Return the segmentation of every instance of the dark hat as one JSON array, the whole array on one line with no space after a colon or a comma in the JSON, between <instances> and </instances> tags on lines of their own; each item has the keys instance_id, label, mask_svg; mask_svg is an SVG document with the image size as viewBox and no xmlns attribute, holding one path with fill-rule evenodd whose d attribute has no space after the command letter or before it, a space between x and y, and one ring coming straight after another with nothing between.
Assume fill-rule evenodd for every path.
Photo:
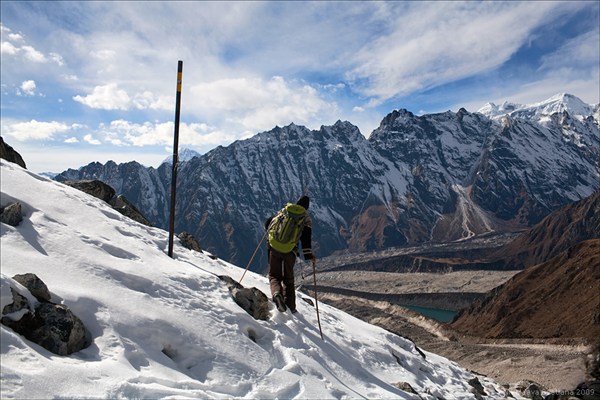
<instances>
[{"instance_id":1,"label":"dark hat","mask_svg":"<svg viewBox=\"0 0 600 400\"><path fill-rule=\"evenodd\" d=\"M296 204L297 204L305 208L306 209L310 208L309 207L310 200L308 196L301 196L298 200Z\"/></svg>"}]
</instances>

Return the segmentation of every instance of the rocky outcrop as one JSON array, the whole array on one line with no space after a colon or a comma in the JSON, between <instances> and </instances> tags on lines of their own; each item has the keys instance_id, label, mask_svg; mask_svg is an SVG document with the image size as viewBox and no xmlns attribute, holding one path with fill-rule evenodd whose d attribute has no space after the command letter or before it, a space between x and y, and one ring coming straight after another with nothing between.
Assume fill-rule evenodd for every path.
<instances>
[{"instance_id":1,"label":"rocky outcrop","mask_svg":"<svg viewBox=\"0 0 600 400\"><path fill-rule=\"evenodd\" d=\"M15 163L26 169L26 165L21 155L15 150L10 146L4 142L4 140L0 135L0 158L5 159L10 162Z\"/></svg>"},{"instance_id":2,"label":"rocky outcrop","mask_svg":"<svg viewBox=\"0 0 600 400\"><path fill-rule=\"evenodd\" d=\"M78 181L64 181L63 183L67 185L75 188L102 200L108 203L114 198L116 193L114 189L110 186L103 182L99 180L80 180Z\"/></svg>"},{"instance_id":3,"label":"rocky outcrop","mask_svg":"<svg viewBox=\"0 0 600 400\"><path fill-rule=\"evenodd\" d=\"M153 226L136 207L123 196L121 195L116 196L115 190L110 186L99 180L82 180L80 181L64 181L63 183L89 194L106 202L122 214L140 223L149 226Z\"/></svg>"},{"instance_id":4,"label":"rocky outcrop","mask_svg":"<svg viewBox=\"0 0 600 400\"><path fill-rule=\"evenodd\" d=\"M67 306L50 302L51 294L43 281L33 274L15 275L10 286L13 302L5 306L2 311L1 323L35 343L36 343L55 354L65 356L81 350L91 345L91 335L82 322Z\"/></svg>"},{"instance_id":5,"label":"rocky outcrop","mask_svg":"<svg viewBox=\"0 0 600 400\"><path fill-rule=\"evenodd\" d=\"M16 202L0 208L0 222L13 226L18 226L22 220L22 208L20 203Z\"/></svg>"},{"instance_id":6,"label":"rocky outcrop","mask_svg":"<svg viewBox=\"0 0 600 400\"><path fill-rule=\"evenodd\" d=\"M268 320L270 316L269 309L268 298L263 292L256 288L246 288L242 285L228 276L223 275L218 277L227 284L232 297L236 303L255 319L260 320Z\"/></svg>"}]
</instances>

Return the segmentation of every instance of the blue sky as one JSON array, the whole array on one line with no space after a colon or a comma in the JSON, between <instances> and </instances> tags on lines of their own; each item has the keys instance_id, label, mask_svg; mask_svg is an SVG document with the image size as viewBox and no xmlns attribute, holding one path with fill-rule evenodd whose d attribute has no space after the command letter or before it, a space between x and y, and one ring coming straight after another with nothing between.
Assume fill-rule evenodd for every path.
<instances>
[{"instance_id":1,"label":"blue sky","mask_svg":"<svg viewBox=\"0 0 600 400\"><path fill-rule=\"evenodd\" d=\"M34 172L59 172L95 161L137 161L153 167L172 153L177 61L184 60L180 148L189 147L201 152L292 122L315 129L341 119L353 122L367 138L386 114L402 107L418 114L457 110L462 107L475 112L487 102L537 103L559 93L571 93L592 104L600 103L600 3L596 1L388 2L246 2L163 2L155 1L37 2L1 1L1 131L5 141L17 149Z\"/></svg>"}]
</instances>

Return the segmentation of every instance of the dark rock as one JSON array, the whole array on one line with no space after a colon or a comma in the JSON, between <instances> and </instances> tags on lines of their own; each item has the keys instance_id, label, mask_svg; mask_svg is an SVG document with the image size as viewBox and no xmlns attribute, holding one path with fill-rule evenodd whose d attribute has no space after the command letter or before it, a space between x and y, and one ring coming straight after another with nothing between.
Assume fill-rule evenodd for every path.
<instances>
[{"instance_id":1,"label":"dark rock","mask_svg":"<svg viewBox=\"0 0 600 400\"><path fill-rule=\"evenodd\" d=\"M35 296L38 301L43 302L49 302L51 298L51 295L45 283L39 278L35 274L29 273L24 274L16 275L12 278L18 282L30 291L33 296Z\"/></svg>"},{"instance_id":2,"label":"dark rock","mask_svg":"<svg viewBox=\"0 0 600 400\"><path fill-rule=\"evenodd\" d=\"M100 180L80 180L78 181L64 181L63 183L67 185L89 194L104 201L108 203L113 199L116 193L114 189Z\"/></svg>"},{"instance_id":3,"label":"dark rock","mask_svg":"<svg viewBox=\"0 0 600 400\"><path fill-rule=\"evenodd\" d=\"M153 226L136 207L123 196L120 195L108 202L114 209L118 211L122 214L144 225L149 226Z\"/></svg>"},{"instance_id":4,"label":"dark rock","mask_svg":"<svg viewBox=\"0 0 600 400\"><path fill-rule=\"evenodd\" d=\"M86 348L91 344L91 335L82 322L67 306L45 301L38 303L32 312L30 302L12 288L13 302L3 309L1 323L35 343L58 355L65 356ZM13 277L18 282L22 281L33 287L38 296L42 298L49 298L49 292L43 282L32 273ZM26 312L17 321L6 315L24 310Z\"/></svg>"},{"instance_id":5,"label":"dark rock","mask_svg":"<svg viewBox=\"0 0 600 400\"><path fill-rule=\"evenodd\" d=\"M270 316L268 304L268 298L265 294L255 287L251 288L246 288L230 277L225 275L222 275L218 277L226 283L233 298L236 303L253 317L259 320L268 320Z\"/></svg>"},{"instance_id":6,"label":"dark rock","mask_svg":"<svg viewBox=\"0 0 600 400\"><path fill-rule=\"evenodd\" d=\"M96 180L76 180L78 181L69 180L63 181L63 183L89 194L104 201L113 207L117 211L126 216L146 226L153 226L136 207L123 196L116 196L116 191L110 186L100 180L94 179Z\"/></svg>"},{"instance_id":7,"label":"dark rock","mask_svg":"<svg viewBox=\"0 0 600 400\"><path fill-rule=\"evenodd\" d=\"M468 381L468 384L473 387L473 392L478 399L483 399L483 396L487 396L483 386L477 377L474 377Z\"/></svg>"},{"instance_id":8,"label":"dark rock","mask_svg":"<svg viewBox=\"0 0 600 400\"><path fill-rule=\"evenodd\" d=\"M0 214L0 221L7 224L15 227L19 225L22 220L22 213L21 204L17 202L9 205L1 209Z\"/></svg>"},{"instance_id":9,"label":"dark rock","mask_svg":"<svg viewBox=\"0 0 600 400\"><path fill-rule=\"evenodd\" d=\"M39 328L30 333L30 338L52 352L59 355L68 355L88 347L91 343L90 336L82 321L76 316L72 312L67 306L49 303L41 303L36 309L35 318L40 320L42 324Z\"/></svg>"},{"instance_id":10,"label":"dark rock","mask_svg":"<svg viewBox=\"0 0 600 400\"><path fill-rule=\"evenodd\" d=\"M10 146L4 142L4 140L0 135L0 158L5 159L10 162L15 163L26 169L26 165L21 155Z\"/></svg>"},{"instance_id":11,"label":"dark rock","mask_svg":"<svg viewBox=\"0 0 600 400\"><path fill-rule=\"evenodd\" d=\"M183 232L176 236L180 239L181 244L185 247L185 248L199 252L202 252L200 245L193 235L187 232Z\"/></svg>"},{"instance_id":12,"label":"dark rock","mask_svg":"<svg viewBox=\"0 0 600 400\"><path fill-rule=\"evenodd\" d=\"M300 298L313 307L315 307L315 304L312 299L305 297L301 296Z\"/></svg>"},{"instance_id":13,"label":"dark rock","mask_svg":"<svg viewBox=\"0 0 600 400\"><path fill-rule=\"evenodd\" d=\"M409 383L405 382L397 382L399 383L395 383L392 385L408 393L414 394L418 394L419 393L415 391Z\"/></svg>"},{"instance_id":14,"label":"dark rock","mask_svg":"<svg viewBox=\"0 0 600 400\"><path fill-rule=\"evenodd\" d=\"M29 301L23 296L17 292L11 287L11 291L13 299L13 303L6 305L2 311L2 315L6 315L14 313L22 310L26 310L33 311L30 307Z\"/></svg>"}]
</instances>

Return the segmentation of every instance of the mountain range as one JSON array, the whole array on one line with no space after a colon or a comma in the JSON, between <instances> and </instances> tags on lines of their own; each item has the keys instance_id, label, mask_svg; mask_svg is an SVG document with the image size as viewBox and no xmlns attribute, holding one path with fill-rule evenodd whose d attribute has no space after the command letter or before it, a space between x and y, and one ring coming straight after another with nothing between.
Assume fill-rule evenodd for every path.
<instances>
[{"instance_id":1,"label":"mountain range","mask_svg":"<svg viewBox=\"0 0 600 400\"><path fill-rule=\"evenodd\" d=\"M313 247L320 257L345 252L361 252L426 242L464 240L483 233L515 231L534 225L555 209L588 196L600 187L600 105L592 106L569 94L560 94L537 104L525 105L506 103L499 106L490 103L474 113L464 110L418 116L404 109L395 110L387 115L367 140L353 123L340 121L315 131L293 124L263 132L180 163L177 183L176 232L189 231L199 240L203 248L229 261L244 265L264 235L263 221L287 202L294 201L304 193L311 197L311 212L314 222ZM118 165L110 160L107 164L92 163L77 170L70 169L56 176L58 180L101 179L128 199L157 227L167 227L170 191L171 165L164 163L156 169L133 162ZM262 253L251 269L261 271L266 257Z\"/></svg>"}]
</instances>

